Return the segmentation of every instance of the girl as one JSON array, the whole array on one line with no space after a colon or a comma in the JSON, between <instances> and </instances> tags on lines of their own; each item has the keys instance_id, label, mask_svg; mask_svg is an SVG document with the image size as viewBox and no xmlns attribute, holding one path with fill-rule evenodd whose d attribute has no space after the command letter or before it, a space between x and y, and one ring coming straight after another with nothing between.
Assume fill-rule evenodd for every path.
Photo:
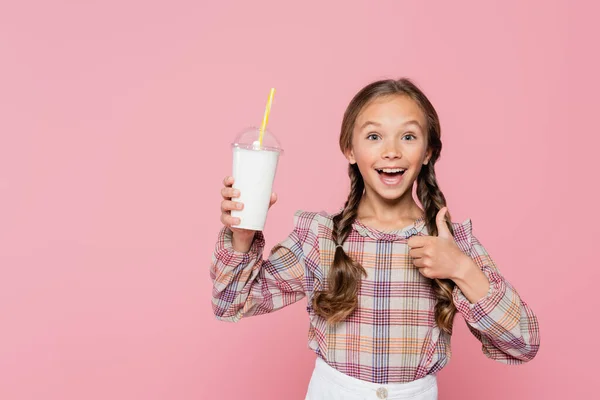
<instances>
[{"instance_id":1,"label":"girl","mask_svg":"<svg viewBox=\"0 0 600 400\"><path fill-rule=\"evenodd\" d=\"M262 258L265 242L263 233L234 228L240 222L229 213L244 206L232 200L240 195L232 188L233 178L226 178L222 189L221 220L223 224L212 259L211 276L214 285L212 302L215 315L220 320L237 321L242 317L272 312L306 297L310 321L308 345L318 355L305 399L437 399L437 374L449 361L453 319L457 312L461 314L487 357L508 364L518 364L531 360L539 349L539 331L537 318L515 289L501 274L487 251L473 234L470 218L462 223L452 223L444 196L437 183L434 166L441 154L440 125L436 111L423 92L408 79L375 81L357 93L344 114L339 142L341 150L348 160L351 190L344 207L334 214L297 211L294 218L294 229L286 239L274 246L267 260ZM421 209L412 197L414 181ZM273 192L270 206L278 200Z\"/></svg>"}]
</instances>

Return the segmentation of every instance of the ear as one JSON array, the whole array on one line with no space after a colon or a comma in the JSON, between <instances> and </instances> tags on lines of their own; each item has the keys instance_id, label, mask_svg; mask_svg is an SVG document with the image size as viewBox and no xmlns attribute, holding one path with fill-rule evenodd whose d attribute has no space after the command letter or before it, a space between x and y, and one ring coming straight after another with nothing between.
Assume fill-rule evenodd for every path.
<instances>
[{"instance_id":1,"label":"ear","mask_svg":"<svg viewBox=\"0 0 600 400\"><path fill-rule=\"evenodd\" d=\"M423 164L423 165L427 165L428 164L430 159L432 155L432 151L429 147L428 150L427 150Z\"/></svg>"},{"instance_id":2,"label":"ear","mask_svg":"<svg viewBox=\"0 0 600 400\"><path fill-rule=\"evenodd\" d=\"M346 157L350 164L355 164L356 162L355 158L354 157L354 153L352 149L350 149L345 153L345 157Z\"/></svg>"}]
</instances>

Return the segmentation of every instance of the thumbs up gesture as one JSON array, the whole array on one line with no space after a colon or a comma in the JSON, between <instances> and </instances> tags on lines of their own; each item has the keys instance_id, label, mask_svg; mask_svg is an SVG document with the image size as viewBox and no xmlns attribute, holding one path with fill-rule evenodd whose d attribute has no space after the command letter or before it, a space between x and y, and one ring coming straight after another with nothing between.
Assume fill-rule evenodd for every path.
<instances>
[{"instance_id":1,"label":"thumbs up gesture","mask_svg":"<svg viewBox=\"0 0 600 400\"><path fill-rule=\"evenodd\" d=\"M458 278L461 268L472 261L469 256L463 253L456 244L452 235L445 221L445 217L448 207L443 207L438 213L436 217L436 223L438 232L438 236L412 236L407 242L410 249L409 254L413 259L414 264L422 275L431 279L454 279Z\"/></svg>"}]
</instances>

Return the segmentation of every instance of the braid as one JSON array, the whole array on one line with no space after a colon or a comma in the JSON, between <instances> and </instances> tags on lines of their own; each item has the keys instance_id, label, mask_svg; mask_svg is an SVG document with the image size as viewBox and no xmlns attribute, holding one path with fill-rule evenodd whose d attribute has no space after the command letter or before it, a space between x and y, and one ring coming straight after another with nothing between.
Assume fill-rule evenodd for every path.
<instances>
[{"instance_id":1,"label":"braid","mask_svg":"<svg viewBox=\"0 0 600 400\"><path fill-rule=\"evenodd\" d=\"M333 238L336 244L341 244L345 241L351 230L351 226L357 216L358 206L363 194L364 188L364 182L359 172L356 164L350 164L348 172L351 180L351 189L349 195L342 212L333 218L334 225L333 234Z\"/></svg>"},{"instance_id":2,"label":"braid","mask_svg":"<svg viewBox=\"0 0 600 400\"><path fill-rule=\"evenodd\" d=\"M327 280L329 286L328 290L315 293L313 300L313 307L316 313L322 316L330 323L334 324L343 320L353 312L358 304L358 293L361 277L366 276L366 272L362 266L350 258L339 245L335 250L334 259L329 272ZM356 164L350 164L348 172L351 180L351 189L343 210L333 217L333 230L332 234L334 242L341 245L347 238L351 230L352 224L356 218L359 203L362 197L364 189L364 182Z\"/></svg>"},{"instance_id":3,"label":"braid","mask_svg":"<svg viewBox=\"0 0 600 400\"><path fill-rule=\"evenodd\" d=\"M424 209L427 228L430 235L437 236L436 216L440 209L446 206L446 201L444 196L437 183L434 167L435 159L431 159L428 165L424 165L419 175L417 183L417 195ZM448 334L452 334L452 328L453 320L457 310L452 299L452 291L455 285L453 281L449 279L435 279L432 284L437 300L435 308L435 317L437 325ZM454 234L449 213L446 216L447 224L451 233Z\"/></svg>"}]
</instances>

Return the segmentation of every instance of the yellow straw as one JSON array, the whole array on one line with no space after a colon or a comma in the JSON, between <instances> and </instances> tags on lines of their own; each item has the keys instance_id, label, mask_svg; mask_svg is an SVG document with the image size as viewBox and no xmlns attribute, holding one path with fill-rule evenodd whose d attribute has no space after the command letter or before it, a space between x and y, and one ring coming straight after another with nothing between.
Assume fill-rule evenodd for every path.
<instances>
[{"instance_id":1,"label":"yellow straw","mask_svg":"<svg viewBox=\"0 0 600 400\"><path fill-rule=\"evenodd\" d=\"M269 116L272 103L275 89L271 88L268 100L266 107L264 116L260 130L259 143L260 146L262 147L264 132L266 128Z\"/></svg>"}]
</instances>

